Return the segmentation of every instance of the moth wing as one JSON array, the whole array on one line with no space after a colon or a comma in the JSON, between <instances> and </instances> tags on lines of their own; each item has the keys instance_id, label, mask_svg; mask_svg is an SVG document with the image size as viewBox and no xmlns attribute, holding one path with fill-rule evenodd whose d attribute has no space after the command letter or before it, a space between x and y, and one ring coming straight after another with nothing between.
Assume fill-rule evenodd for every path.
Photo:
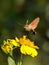
<instances>
[{"instance_id":1,"label":"moth wing","mask_svg":"<svg viewBox=\"0 0 49 65\"><path fill-rule=\"evenodd\" d=\"M37 26L39 22L39 19L41 18L37 17L36 19L32 21L29 25L29 28L32 30L36 29Z\"/></svg>"},{"instance_id":2,"label":"moth wing","mask_svg":"<svg viewBox=\"0 0 49 65\"><path fill-rule=\"evenodd\" d=\"M26 26L28 24L28 20L27 19Z\"/></svg>"}]
</instances>

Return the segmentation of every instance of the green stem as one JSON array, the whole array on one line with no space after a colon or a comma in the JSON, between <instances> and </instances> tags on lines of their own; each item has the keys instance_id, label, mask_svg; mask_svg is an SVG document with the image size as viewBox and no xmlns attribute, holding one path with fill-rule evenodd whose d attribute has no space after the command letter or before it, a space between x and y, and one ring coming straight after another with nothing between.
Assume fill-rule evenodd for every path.
<instances>
[{"instance_id":1,"label":"green stem","mask_svg":"<svg viewBox=\"0 0 49 65\"><path fill-rule=\"evenodd\" d=\"M11 52L10 55L11 56L13 57L13 52Z\"/></svg>"},{"instance_id":2,"label":"green stem","mask_svg":"<svg viewBox=\"0 0 49 65\"><path fill-rule=\"evenodd\" d=\"M19 60L18 65L23 65L23 55L21 53L20 62Z\"/></svg>"}]
</instances>

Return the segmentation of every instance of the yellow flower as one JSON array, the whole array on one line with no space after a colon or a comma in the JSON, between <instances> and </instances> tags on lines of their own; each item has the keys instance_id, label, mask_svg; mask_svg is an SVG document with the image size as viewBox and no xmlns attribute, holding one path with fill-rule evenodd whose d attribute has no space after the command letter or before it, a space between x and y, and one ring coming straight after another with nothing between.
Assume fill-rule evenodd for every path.
<instances>
[{"instance_id":1,"label":"yellow flower","mask_svg":"<svg viewBox=\"0 0 49 65\"><path fill-rule=\"evenodd\" d=\"M1 45L1 49L6 53L7 53L7 54L12 52L13 50L14 49L18 47L19 45L17 41L17 38L16 40L12 39L7 39L7 41L3 41L5 42Z\"/></svg>"},{"instance_id":2,"label":"yellow flower","mask_svg":"<svg viewBox=\"0 0 49 65\"><path fill-rule=\"evenodd\" d=\"M30 41L27 37L26 39L26 36L22 36L24 37L20 38L19 42L22 46L23 44L36 49L39 49L39 47L34 45L34 42Z\"/></svg>"},{"instance_id":3,"label":"yellow flower","mask_svg":"<svg viewBox=\"0 0 49 65\"><path fill-rule=\"evenodd\" d=\"M7 54L13 51L13 46L9 44L8 43L7 45L5 40L4 43L1 47L2 50Z\"/></svg>"},{"instance_id":4,"label":"yellow flower","mask_svg":"<svg viewBox=\"0 0 49 65\"><path fill-rule=\"evenodd\" d=\"M32 56L33 57L37 56L38 54L37 50L33 48L26 45L22 45L20 49L21 53L26 55L27 54Z\"/></svg>"},{"instance_id":5,"label":"yellow flower","mask_svg":"<svg viewBox=\"0 0 49 65\"><path fill-rule=\"evenodd\" d=\"M38 54L37 50L35 50L40 48L34 44L34 42L27 38L25 37L27 36L22 36L24 37L20 38L19 42L21 46L20 49L21 53L26 55L27 54L32 56L33 57L37 56Z\"/></svg>"}]
</instances>

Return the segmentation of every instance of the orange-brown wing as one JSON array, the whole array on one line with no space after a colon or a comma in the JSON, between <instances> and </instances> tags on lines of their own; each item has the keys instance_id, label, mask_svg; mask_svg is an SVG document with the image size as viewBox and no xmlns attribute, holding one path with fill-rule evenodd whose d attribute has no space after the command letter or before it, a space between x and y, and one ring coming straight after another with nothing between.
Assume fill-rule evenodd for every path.
<instances>
[{"instance_id":1,"label":"orange-brown wing","mask_svg":"<svg viewBox=\"0 0 49 65\"><path fill-rule=\"evenodd\" d=\"M41 18L37 17L36 19L32 21L29 25L29 28L32 30L36 29L37 26L39 22L39 19Z\"/></svg>"}]
</instances>

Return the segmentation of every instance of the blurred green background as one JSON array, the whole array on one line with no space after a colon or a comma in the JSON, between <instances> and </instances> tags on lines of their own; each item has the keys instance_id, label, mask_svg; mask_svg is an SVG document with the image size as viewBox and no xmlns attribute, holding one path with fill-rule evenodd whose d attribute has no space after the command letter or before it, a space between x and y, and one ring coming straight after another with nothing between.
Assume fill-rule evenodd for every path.
<instances>
[{"instance_id":1,"label":"blurred green background","mask_svg":"<svg viewBox=\"0 0 49 65\"><path fill-rule=\"evenodd\" d=\"M5 40L9 38L15 38L16 36L19 37L25 34L27 34L29 38L35 42L35 44L37 44L40 48L38 52L39 52L38 56L34 58L31 57L26 55L26 57L24 54L23 59L23 65L28 65L26 64L31 65L49 65L49 0L0 0L0 46L3 42L3 40ZM28 18L29 22L29 23L34 19L37 17L40 17L40 21L38 27L36 29L36 33L37 31L36 35L34 35L30 32L28 32L26 33L23 27L24 27L25 24ZM7 61L7 57L8 57L0 48L0 65L8 65ZM17 53L15 49L14 54L13 52L16 62L18 60L20 55L18 51Z\"/></svg>"}]
</instances>

